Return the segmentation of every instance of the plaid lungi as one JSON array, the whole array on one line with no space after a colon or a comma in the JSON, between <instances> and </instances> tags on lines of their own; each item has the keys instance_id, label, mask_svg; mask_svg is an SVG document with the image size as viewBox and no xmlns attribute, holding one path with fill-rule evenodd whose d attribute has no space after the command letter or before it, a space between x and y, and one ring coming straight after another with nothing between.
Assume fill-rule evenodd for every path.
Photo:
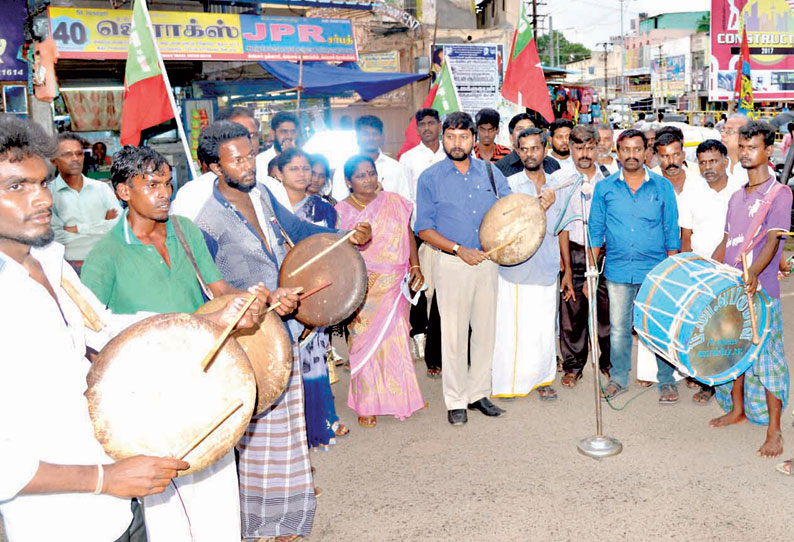
<instances>
[{"instance_id":1,"label":"plaid lungi","mask_svg":"<svg viewBox=\"0 0 794 542\"><path fill-rule=\"evenodd\" d=\"M238 467L243 538L263 538L294 534L306 536L311 533L316 506L307 439L301 370L298 358L295 354L287 390L267 411L253 418L237 447L239 454L239 463Z\"/></svg>"},{"instance_id":2,"label":"plaid lungi","mask_svg":"<svg viewBox=\"0 0 794 542\"><path fill-rule=\"evenodd\" d=\"M781 400L785 409L789 390L789 374L785 357L782 321L780 299L772 299L770 306L771 316L771 327L767 341L759 356L745 373L744 391L745 415L753 423L768 425L769 421L769 414L764 390L768 390ZM734 381L715 387L715 396L719 404L726 412L732 409L731 389Z\"/></svg>"}]
</instances>

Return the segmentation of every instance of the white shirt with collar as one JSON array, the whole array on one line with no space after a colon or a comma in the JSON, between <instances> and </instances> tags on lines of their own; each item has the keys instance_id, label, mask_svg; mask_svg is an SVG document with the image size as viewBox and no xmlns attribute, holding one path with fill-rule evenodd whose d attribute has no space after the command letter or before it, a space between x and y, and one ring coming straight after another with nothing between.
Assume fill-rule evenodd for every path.
<instances>
[{"instance_id":1,"label":"white shirt with collar","mask_svg":"<svg viewBox=\"0 0 794 542\"><path fill-rule=\"evenodd\" d=\"M378 157L375 161L379 181L384 190L396 193L412 201L410 189L406 180L403 176L399 162L380 151ZM332 197L337 201L341 201L349 196L350 192L345 181L343 167L336 170L333 178Z\"/></svg>"},{"instance_id":2,"label":"white shirt with collar","mask_svg":"<svg viewBox=\"0 0 794 542\"><path fill-rule=\"evenodd\" d=\"M597 167L602 166L606 168L610 175L616 173L619 169L619 164L617 158L611 154L609 155L612 159L610 163L598 162L596 163Z\"/></svg>"},{"instance_id":3,"label":"white shirt with collar","mask_svg":"<svg viewBox=\"0 0 794 542\"><path fill-rule=\"evenodd\" d=\"M63 246L54 242L42 248L31 248L31 254L40 264L58 299L58 304L43 286L32 278L24 267L0 251L0 326L3 348L0 358L0 447L4 456L0 466L0 512L4 518L8 539L17 542L38 542L49 537L45 534L56 528L60 539L84 542L109 542L121 536L132 521L129 499L83 493L27 495L18 493L33 479L41 462L65 465L89 465L113 463L95 438L84 393L90 363L85 356L87 344L98 351L116 333L144 315L112 315L86 287L63 258ZM73 285L107 325L107 332L95 333L85 328L80 310L61 287L62 275Z\"/></svg>"},{"instance_id":4,"label":"white shirt with collar","mask_svg":"<svg viewBox=\"0 0 794 542\"><path fill-rule=\"evenodd\" d=\"M583 181L570 196L567 208L563 210L565 217L562 223L572 220L563 228L569 232L570 241L580 245L584 247L584 222L580 219L571 219L582 214L582 207L584 203L584 211L588 217L591 209L594 188L597 183L605 178L600 168L595 163L595 171L592 178L588 179L586 175L580 173L576 168L572 166L561 169L551 174L549 184L556 186L569 181L576 181L583 175ZM566 192L558 192L557 197L567 197ZM583 189L583 185L591 185L591 190Z\"/></svg>"},{"instance_id":5,"label":"white shirt with collar","mask_svg":"<svg viewBox=\"0 0 794 542\"><path fill-rule=\"evenodd\" d=\"M187 183L178 190L170 209L170 214L182 216L194 220L207 200L212 196L216 175L209 170L194 180ZM267 175L267 168L259 168L260 157L270 151L266 151L257 155L256 180L267 187L279 203L286 207L291 208L286 189L280 181Z\"/></svg>"},{"instance_id":6,"label":"white shirt with collar","mask_svg":"<svg viewBox=\"0 0 794 542\"><path fill-rule=\"evenodd\" d=\"M97 242L113 228L122 212L122 208L111 187L106 183L83 176L83 186L79 192L71 188L59 174L49 185L53 200L53 209L52 225L57 241L65 246L65 258L69 261L83 261ZM107 220L106 215L109 210L116 210L116 218ZM76 226L77 234L63 230L64 226Z\"/></svg>"},{"instance_id":7,"label":"white shirt with collar","mask_svg":"<svg viewBox=\"0 0 794 542\"><path fill-rule=\"evenodd\" d=\"M440 142L439 147L437 151L433 151L423 143L421 141L418 145L410 149L401 155L399 162L402 171L402 175L410 191L410 200L416 205L416 196L417 182L420 175L429 167L443 160L447 156Z\"/></svg>"},{"instance_id":8,"label":"white shirt with collar","mask_svg":"<svg viewBox=\"0 0 794 542\"><path fill-rule=\"evenodd\" d=\"M701 178L686 181L689 185L681 194L678 200L679 220L680 227L692 230L691 243L692 251L701 256L711 258L714 251L724 238L725 224L729 201L732 195L743 186L729 177L726 187L719 192L713 189L705 179Z\"/></svg>"},{"instance_id":9,"label":"white shirt with collar","mask_svg":"<svg viewBox=\"0 0 794 542\"><path fill-rule=\"evenodd\" d=\"M270 162L277 156L277 153L274 145L265 151L260 153L256 157L256 166L257 172L263 171L266 176Z\"/></svg>"},{"instance_id":10,"label":"white shirt with collar","mask_svg":"<svg viewBox=\"0 0 794 542\"><path fill-rule=\"evenodd\" d=\"M743 186L749 182L749 177L746 169L738 162L734 163L729 158L729 165L727 171L730 183L736 185ZM771 176L776 176L776 171L770 166L768 169Z\"/></svg>"}]
</instances>

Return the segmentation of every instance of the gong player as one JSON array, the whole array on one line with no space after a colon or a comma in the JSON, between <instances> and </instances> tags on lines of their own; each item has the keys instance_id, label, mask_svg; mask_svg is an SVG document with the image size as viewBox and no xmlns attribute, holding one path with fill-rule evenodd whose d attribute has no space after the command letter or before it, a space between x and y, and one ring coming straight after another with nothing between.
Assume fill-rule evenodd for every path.
<instances>
[{"instance_id":1,"label":"gong player","mask_svg":"<svg viewBox=\"0 0 794 542\"><path fill-rule=\"evenodd\" d=\"M791 224L792 192L788 187L779 183L769 171L768 164L774 149L774 129L763 121L748 121L738 131L739 162L747 174L748 182L729 198L724 238L713 254L714 259L742 269L741 255L746 254L749 278L746 282L746 290L752 296L760 285L771 300L771 326L767 341L751 367L734 381L715 387L715 397L727 414L710 421L711 427L722 427L749 420L755 423L767 425L766 439L756 454L765 457L777 457L783 452L783 441L780 426L781 411L788 396L789 374L785 359L779 285L777 274L785 240L780 238L780 233L789 231ZM779 466L787 475L791 473L791 460ZM790 265L785 265L785 272L790 271Z\"/></svg>"},{"instance_id":2,"label":"gong player","mask_svg":"<svg viewBox=\"0 0 794 542\"><path fill-rule=\"evenodd\" d=\"M130 498L161 493L179 471L190 465L175 459L138 456L113 463L95 439L84 394L89 363L86 357L86 345L99 350L112 336L112 332L95 333L84 327L80 310L61 285L64 278L74 286L83 302L95 311L111 331L118 331L142 317L113 315L84 287L64 258L64 246L53 242L52 217L52 198L47 187L49 160L55 152L54 142L36 125L9 115L0 115L0 300L0 341L4 347L0 362L0 447L4 456L0 468L0 507L8 539L15 542L35 542L47 537L86 542L110 542L124 535L131 523ZM229 311L222 318L212 315L221 325L234 313Z\"/></svg>"},{"instance_id":3,"label":"gong player","mask_svg":"<svg viewBox=\"0 0 794 542\"><path fill-rule=\"evenodd\" d=\"M312 234L337 232L302 221L280 205L266 186L257 182L254 150L247 131L237 123L220 121L204 128L199 138L199 154L217 177L211 195L194 207L200 210L192 218L203 232L220 272L231 285L244 288L259 280L274 291L278 284L280 267L286 254L285 237L271 219L275 218L295 244ZM238 445L243 538L284 537L278 540L291 540L311 534L316 503L308 451L300 359L295 358L286 392L267 411L255 417ZM351 241L354 245L369 242L371 230L368 224L358 224ZM291 318L287 323L293 338L298 338L303 326ZM298 297L290 293L285 296L293 310Z\"/></svg>"},{"instance_id":4,"label":"gong player","mask_svg":"<svg viewBox=\"0 0 794 542\"><path fill-rule=\"evenodd\" d=\"M194 313L204 302L204 295L236 294L240 292L223 280L208 251L201 231L189 220L182 217L169 218L168 213L172 189L171 168L164 157L149 147L126 146L114 155L110 180L125 209L115 227L96 244L85 260L81 277L85 285L113 312L127 314L143 311ZM145 521L149 542L233 542L240 541L238 483L233 450L202 471L181 477L160 494L143 499ZM270 293L260 285L255 291L260 299L253 310L258 310L269 296L271 305L279 292Z\"/></svg>"},{"instance_id":5,"label":"gong player","mask_svg":"<svg viewBox=\"0 0 794 542\"><path fill-rule=\"evenodd\" d=\"M475 409L487 416L500 416L505 412L491 402L491 373L494 349L497 283L497 265L490 261L480 245L479 229L483 216L498 199L511 193L507 180L497 168L471 155L474 144L475 123L467 113L456 112L448 115L442 124L442 143L447 157L425 170L418 178L416 231L421 239L440 250L433 272L442 330L442 387L450 424L460 426L468 422L466 408ZM467 362L469 326L471 329L471 366Z\"/></svg>"}]
</instances>

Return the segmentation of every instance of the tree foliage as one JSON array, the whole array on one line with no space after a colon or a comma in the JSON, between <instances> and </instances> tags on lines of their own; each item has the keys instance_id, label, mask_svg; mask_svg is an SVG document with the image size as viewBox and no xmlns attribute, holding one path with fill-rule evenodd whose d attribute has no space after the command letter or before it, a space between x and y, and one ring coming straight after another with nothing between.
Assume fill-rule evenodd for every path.
<instances>
[{"instance_id":1,"label":"tree foliage","mask_svg":"<svg viewBox=\"0 0 794 542\"><path fill-rule=\"evenodd\" d=\"M710 32L710 12L708 12L700 18L697 23L696 31L699 32L706 32L706 33Z\"/></svg>"},{"instance_id":2,"label":"tree foliage","mask_svg":"<svg viewBox=\"0 0 794 542\"><path fill-rule=\"evenodd\" d=\"M591 51L582 44L569 42L560 31L554 30L555 49L559 49L559 55L560 65L585 59L591 57ZM549 34L542 35L544 36L537 37L536 42L541 62L545 65L550 65L555 62L550 61L549 53L550 43Z\"/></svg>"}]
</instances>

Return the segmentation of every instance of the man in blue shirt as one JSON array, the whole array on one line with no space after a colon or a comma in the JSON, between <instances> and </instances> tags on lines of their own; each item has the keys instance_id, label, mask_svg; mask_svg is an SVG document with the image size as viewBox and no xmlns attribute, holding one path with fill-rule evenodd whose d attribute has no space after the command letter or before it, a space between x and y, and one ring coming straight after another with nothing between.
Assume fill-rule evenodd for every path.
<instances>
[{"instance_id":1,"label":"man in blue shirt","mask_svg":"<svg viewBox=\"0 0 794 542\"><path fill-rule=\"evenodd\" d=\"M609 299L611 360L612 364L611 378L604 391L604 396L611 399L627 391L631 359L632 338L631 334L633 301L648 272L660 262L680 249L677 205L672 185L664 178L647 170L644 163L647 142L643 133L633 129L622 132L617 141L618 158L622 166L616 173L596 184L589 220L589 229L593 253L588 255L589 266L597 259L602 247L606 247L605 275ZM660 392L659 404L671 404L677 402L679 397L673 374L673 367L657 356L657 374Z\"/></svg>"},{"instance_id":2,"label":"man in blue shirt","mask_svg":"<svg viewBox=\"0 0 794 542\"><path fill-rule=\"evenodd\" d=\"M498 198L511 193L508 183L499 170L471 156L475 131L474 122L467 113L458 112L447 115L442 128L442 141L447 157L424 171L418 178L416 231L421 239L440 251L432 271L441 319L442 341L443 389L449 423L460 426L467 422L466 408L478 410L488 416L499 416L505 412L489 400L491 389L491 372L494 344L497 283L497 267L482 250L479 240L479 226L485 214ZM467 363L469 326L471 329L471 367Z\"/></svg>"}]
</instances>

